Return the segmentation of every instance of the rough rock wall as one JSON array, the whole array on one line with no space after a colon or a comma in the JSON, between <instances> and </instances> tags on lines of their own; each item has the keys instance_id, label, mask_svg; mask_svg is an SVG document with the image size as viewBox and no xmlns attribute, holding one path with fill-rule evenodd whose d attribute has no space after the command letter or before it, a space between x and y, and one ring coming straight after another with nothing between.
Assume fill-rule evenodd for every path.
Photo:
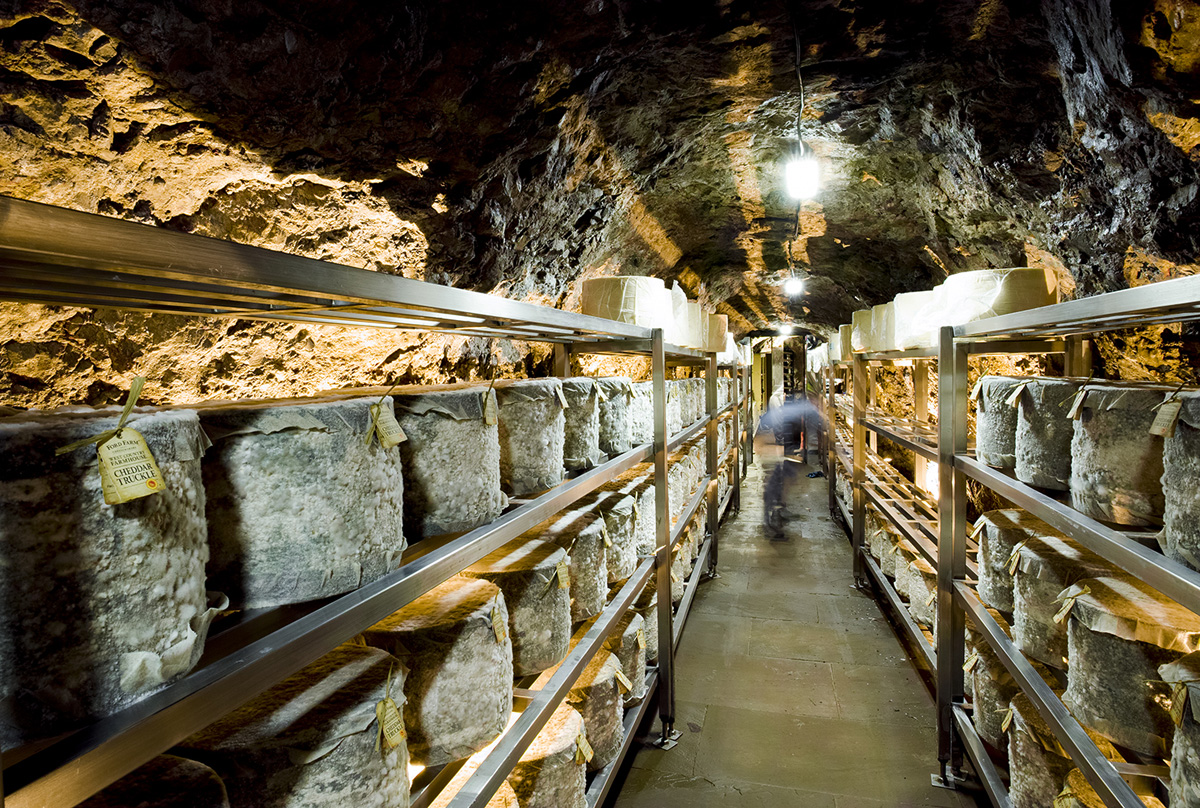
<instances>
[{"instance_id":1,"label":"rough rock wall","mask_svg":"<svg viewBox=\"0 0 1200 808\"><path fill-rule=\"evenodd\" d=\"M1194 272L1196 261L1200 142L1196 49L1200 8L1193 0L796 0L790 17L785 3L588 2L283 4L271 0L0 0L0 193L568 308L577 306L575 280L597 274L650 274L677 280L745 332L792 317L819 332L846 320L852 310L940 282L949 271L1025 264L1051 266L1069 294L1084 295ZM150 399L180 401L209 396L303 394L331 386L403 379L442 381L545 368L545 348L346 329L202 321L8 306L0 310L0 396L22 406L112 399L135 371L151 376ZM1168 377L1195 354L1193 336L1177 329L1105 339L1100 350L1110 376ZM822 157L822 195L798 209L784 196L780 171L800 103L793 67L795 17L807 90L800 132ZM790 263L810 277L807 296L789 304L777 288Z\"/></svg>"}]
</instances>

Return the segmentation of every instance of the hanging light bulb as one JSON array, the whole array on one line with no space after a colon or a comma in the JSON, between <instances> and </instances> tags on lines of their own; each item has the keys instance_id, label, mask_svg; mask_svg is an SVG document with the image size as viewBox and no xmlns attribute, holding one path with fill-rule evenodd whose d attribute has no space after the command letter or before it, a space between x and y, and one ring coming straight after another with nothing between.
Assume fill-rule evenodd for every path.
<instances>
[{"instance_id":1,"label":"hanging light bulb","mask_svg":"<svg viewBox=\"0 0 1200 808\"><path fill-rule=\"evenodd\" d=\"M782 287L785 294L795 297L801 295L804 291L804 279L794 276L790 276L784 282Z\"/></svg>"},{"instance_id":2,"label":"hanging light bulb","mask_svg":"<svg viewBox=\"0 0 1200 808\"><path fill-rule=\"evenodd\" d=\"M793 198L799 200L811 199L818 194L820 186L820 177L819 166L814 151L801 140L799 146L791 156L785 168L785 179L788 193Z\"/></svg>"},{"instance_id":3,"label":"hanging light bulb","mask_svg":"<svg viewBox=\"0 0 1200 808\"><path fill-rule=\"evenodd\" d=\"M791 335L794 330L794 325L785 323L780 325L778 329L779 334L784 336Z\"/></svg>"}]
</instances>

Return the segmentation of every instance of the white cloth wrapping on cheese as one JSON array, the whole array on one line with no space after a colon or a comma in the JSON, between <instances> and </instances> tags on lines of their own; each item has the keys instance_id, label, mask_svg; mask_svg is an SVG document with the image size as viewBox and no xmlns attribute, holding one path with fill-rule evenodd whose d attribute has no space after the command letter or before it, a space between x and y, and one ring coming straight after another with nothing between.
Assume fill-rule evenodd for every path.
<instances>
[{"instance_id":1,"label":"white cloth wrapping on cheese","mask_svg":"<svg viewBox=\"0 0 1200 808\"><path fill-rule=\"evenodd\" d=\"M510 495L518 497L540 492L558 485L564 480L565 399L559 379L498 380L494 385L499 407L500 470L502 484Z\"/></svg>"},{"instance_id":2,"label":"white cloth wrapping on cheese","mask_svg":"<svg viewBox=\"0 0 1200 808\"><path fill-rule=\"evenodd\" d=\"M564 468L568 471L579 471L593 468L604 459L600 449L600 403L595 380L589 377L571 377L560 380L567 405L564 411L564 435L563 456Z\"/></svg>"},{"instance_id":3,"label":"white cloth wrapping on cheese","mask_svg":"<svg viewBox=\"0 0 1200 808\"><path fill-rule=\"evenodd\" d=\"M976 270L949 275L942 286L938 303L945 321L937 323L956 326L992 317L1040 307L1058 302L1057 281L1052 271L1039 268L1005 268Z\"/></svg>"},{"instance_id":4,"label":"white cloth wrapping on cheese","mask_svg":"<svg viewBox=\"0 0 1200 808\"><path fill-rule=\"evenodd\" d=\"M653 382L632 382L628 414L631 444L635 446L654 442L654 415Z\"/></svg>"},{"instance_id":5,"label":"white cloth wrapping on cheese","mask_svg":"<svg viewBox=\"0 0 1200 808\"><path fill-rule=\"evenodd\" d=\"M853 312L852 317L851 344L852 352L864 352L872 350L873 340L872 324L873 318L872 309L864 309Z\"/></svg>"},{"instance_id":6,"label":"white cloth wrapping on cheese","mask_svg":"<svg viewBox=\"0 0 1200 808\"><path fill-rule=\"evenodd\" d=\"M389 696L402 711L405 669L397 659L379 649L345 643L181 743L179 752L213 767L225 782L233 808L326 808L352 805L356 808L406 808L409 804L408 753L403 739L395 748L381 742L376 706Z\"/></svg>"},{"instance_id":7,"label":"white cloth wrapping on cheese","mask_svg":"<svg viewBox=\"0 0 1200 808\"><path fill-rule=\"evenodd\" d=\"M206 593L205 565L209 555L200 457L207 445L194 410L134 410L126 425L141 433L156 459L166 486L161 492L118 505L104 504L95 445L57 456L55 449L115 428L120 418L118 409L71 408L52 412L31 412L0 419L0 569L0 698L0 745L10 749L28 740L54 735L80 722L109 715L139 700L192 669L200 657L211 619L229 603L221 595Z\"/></svg>"},{"instance_id":8,"label":"white cloth wrapping on cheese","mask_svg":"<svg viewBox=\"0 0 1200 808\"><path fill-rule=\"evenodd\" d=\"M403 533L403 480L399 447L383 448L377 440L365 441L373 419L370 408L378 398L304 399L206 403L198 407L201 424L213 444L202 460L211 558L208 565L209 586L228 593L233 608L263 608L327 597L356 589L398 568L406 543ZM390 398L381 402L381 407L392 409Z\"/></svg>"},{"instance_id":9,"label":"white cloth wrapping on cheese","mask_svg":"<svg viewBox=\"0 0 1200 808\"><path fill-rule=\"evenodd\" d=\"M565 587L558 573L559 564L569 569L570 559L564 550L552 542L518 538L463 571L463 575L490 581L503 591L508 614L515 677L538 673L559 663L568 653L571 634L571 597L568 574Z\"/></svg>"},{"instance_id":10,"label":"white cloth wrapping on cheese","mask_svg":"<svg viewBox=\"0 0 1200 808\"><path fill-rule=\"evenodd\" d=\"M1178 395L1182 404L1173 435L1165 439L1162 484L1164 496L1164 527L1160 537L1161 546L1166 555L1196 570L1200 570L1200 393L1189 391Z\"/></svg>"},{"instance_id":11,"label":"white cloth wrapping on cheese","mask_svg":"<svg viewBox=\"0 0 1200 808\"><path fill-rule=\"evenodd\" d=\"M1044 536L1056 536L1061 534L1041 519L1022 509L1000 509L984 513L975 524L975 529L979 531L978 576L978 594L984 603L1006 614L1012 614L1014 608L1013 593L1013 573L1009 571L1015 569L1013 553L1019 544L1032 541Z\"/></svg>"},{"instance_id":12,"label":"white cloth wrapping on cheese","mask_svg":"<svg viewBox=\"0 0 1200 808\"><path fill-rule=\"evenodd\" d=\"M398 422L408 437L400 446L404 483L404 528L411 541L426 537L468 531L496 520L507 506L508 500L501 490L499 441L495 392L485 385L459 385L397 387L392 397Z\"/></svg>"},{"instance_id":13,"label":"white cloth wrapping on cheese","mask_svg":"<svg viewBox=\"0 0 1200 808\"><path fill-rule=\"evenodd\" d=\"M607 533L605 551L608 583L625 580L633 574L638 562L637 541L637 501L631 493L600 489L583 497L572 506L572 510L592 510L604 519Z\"/></svg>"},{"instance_id":14,"label":"white cloth wrapping on cheese","mask_svg":"<svg viewBox=\"0 0 1200 808\"><path fill-rule=\"evenodd\" d=\"M1068 617L1068 655L1071 667L1064 702L1078 720L1116 743L1142 754L1163 757L1170 754L1174 723L1162 705L1170 689L1159 680L1158 668L1200 648L1200 617L1134 578L1122 574L1085 579L1060 594L1060 598L1075 598Z\"/></svg>"},{"instance_id":15,"label":"white cloth wrapping on cheese","mask_svg":"<svg viewBox=\"0 0 1200 808\"><path fill-rule=\"evenodd\" d=\"M489 745L505 728L512 710L513 688L512 645L508 630L509 615L501 590L486 580L454 576L362 633L367 644L396 656L409 671L404 681L404 715L411 761L428 768L467 757Z\"/></svg>"},{"instance_id":16,"label":"white cloth wrapping on cheese","mask_svg":"<svg viewBox=\"0 0 1200 808\"><path fill-rule=\"evenodd\" d=\"M937 343L937 335L926 315L927 308L935 301L935 292L931 291L910 292L898 294L893 301L894 307L895 345L897 350L909 350L935 347Z\"/></svg>"},{"instance_id":17,"label":"white cloth wrapping on cheese","mask_svg":"<svg viewBox=\"0 0 1200 808\"><path fill-rule=\"evenodd\" d=\"M595 382L599 400L599 447L601 452L611 457L628 451L633 447L630 420L630 407L632 395L632 382L628 377L596 377Z\"/></svg>"},{"instance_id":18,"label":"white cloth wrapping on cheese","mask_svg":"<svg viewBox=\"0 0 1200 808\"><path fill-rule=\"evenodd\" d=\"M641 463L601 486L600 491L614 491L634 497L634 531L635 553L639 559L653 555L657 546L656 523L656 491L653 479L654 468L650 463Z\"/></svg>"},{"instance_id":19,"label":"white cloth wrapping on cheese","mask_svg":"<svg viewBox=\"0 0 1200 808\"><path fill-rule=\"evenodd\" d=\"M586 763L582 762L579 739L586 736L584 720L577 710L565 701L556 710L514 767L508 778L509 783L517 795L521 808L586 808Z\"/></svg>"},{"instance_id":20,"label":"white cloth wrapping on cheese","mask_svg":"<svg viewBox=\"0 0 1200 808\"><path fill-rule=\"evenodd\" d=\"M625 613L607 638L604 647L616 657L624 674L632 686L630 690L624 694L624 704L628 706L639 703L647 694L646 677L646 656L647 646L645 630L645 620L641 614L632 609Z\"/></svg>"},{"instance_id":21,"label":"white cloth wrapping on cheese","mask_svg":"<svg viewBox=\"0 0 1200 808\"><path fill-rule=\"evenodd\" d=\"M1068 491L1071 469L1071 446L1074 430L1074 423L1068 416L1069 409L1083 380L1063 378L1036 378L1023 391L1018 408L1016 435L1014 447L1015 457L1014 472L1018 479L1028 484L1042 488L1060 491Z\"/></svg>"},{"instance_id":22,"label":"white cloth wrapping on cheese","mask_svg":"<svg viewBox=\"0 0 1200 808\"><path fill-rule=\"evenodd\" d=\"M1171 386L1107 383L1090 383L1084 387L1082 409L1074 422L1070 491L1072 507L1095 519L1133 526L1155 526L1161 524L1164 510L1163 489L1163 438L1149 433L1157 413L1156 408L1176 389Z\"/></svg>"},{"instance_id":23,"label":"white cloth wrapping on cheese","mask_svg":"<svg viewBox=\"0 0 1200 808\"><path fill-rule=\"evenodd\" d=\"M617 321L646 328L659 327L661 315L661 293L665 286L660 278L634 276L587 278L581 285L581 309L583 314Z\"/></svg>"},{"instance_id":24,"label":"white cloth wrapping on cheese","mask_svg":"<svg viewBox=\"0 0 1200 808\"><path fill-rule=\"evenodd\" d=\"M576 623L599 614L607 601L608 583L607 548L609 540L604 516L592 510L569 509L561 512L523 534L520 538L552 542L563 548L569 556L571 622Z\"/></svg>"}]
</instances>

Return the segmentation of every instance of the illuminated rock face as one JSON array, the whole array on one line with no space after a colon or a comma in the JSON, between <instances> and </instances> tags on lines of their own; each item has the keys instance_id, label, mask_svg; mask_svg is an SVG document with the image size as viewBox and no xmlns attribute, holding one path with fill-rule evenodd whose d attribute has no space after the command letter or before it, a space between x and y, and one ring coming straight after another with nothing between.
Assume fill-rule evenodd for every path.
<instances>
[{"instance_id":1,"label":"illuminated rock face","mask_svg":"<svg viewBox=\"0 0 1200 808\"><path fill-rule=\"evenodd\" d=\"M823 190L799 212L785 194L779 164L794 133L799 94L792 76L792 27L782 4L720 3L679 15L653 4L543 2L516 9L484 3L322 6L142 0L11 0L0 9L3 114L0 118L0 193L572 309L578 305L577 279L606 274L643 274L676 280L741 333L773 323L790 310L777 286L790 261L812 275L790 314L824 334L858 309L941 282L948 272L1029 264L1050 267L1079 296L1191 273L1196 262L1200 144L1194 59L1200 16L1195 2L1052 0L1019 10L1014 4L801 2L799 26L806 92L802 134L821 159ZM0 311L0 395L20 405L112 401L134 371L152 377L146 395L156 401L301 395L332 387L392 382L442 382L548 369L545 349L301 325L262 325L4 306ZM1190 338L1158 332L1102 342L1102 358L1121 377L1163 376L1194 352Z\"/></svg>"}]
</instances>

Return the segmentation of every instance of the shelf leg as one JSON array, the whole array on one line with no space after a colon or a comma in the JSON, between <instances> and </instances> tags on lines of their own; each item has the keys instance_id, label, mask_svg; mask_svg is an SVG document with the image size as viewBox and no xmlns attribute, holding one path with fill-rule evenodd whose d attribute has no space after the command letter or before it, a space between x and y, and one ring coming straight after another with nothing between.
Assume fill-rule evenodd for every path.
<instances>
[{"instance_id":1,"label":"shelf leg","mask_svg":"<svg viewBox=\"0 0 1200 808\"><path fill-rule=\"evenodd\" d=\"M966 452L967 444L967 384L968 356L966 348L955 344L952 327L943 327L940 333L938 369L939 411L939 522L937 607L938 611L937 680L937 710L938 756L942 766L942 779L949 784L961 783L962 747L955 735L953 708L963 701L964 615L953 596L955 582L964 578L966 571L966 479L962 472L955 469L954 458Z\"/></svg>"},{"instance_id":2,"label":"shelf leg","mask_svg":"<svg viewBox=\"0 0 1200 808\"><path fill-rule=\"evenodd\" d=\"M659 712L665 738L675 723L675 705L673 604L671 594L670 511L668 502L667 461L666 389L665 385L666 363L662 329L652 329L652 377L654 412L654 468L656 524L656 590L658 595L659 647L659 682L658 686Z\"/></svg>"},{"instance_id":3,"label":"shelf leg","mask_svg":"<svg viewBox=\"0 0 1200 808\"><path fill-rule=\"evenodd\" d=\"M571 346L568 344L558 343L553 346L553 354L552 361L554 376L561 378L566 378L570 376L570 366Z\"/></svg>"},{"instance_id":4,"label":"shelf leg","mask_svg":"<svg viewBox=\"0 0 1200 808\"><path fill-rule=\"evenodd\" d=\"M718 456L717 447L719 419L715 417L718 407L718 371L715 353L708 353L705 370L706 408L711 417L706 429L706 441L707 467L710 480L707 492L707 529L711 539L711 548L709 557L708 570L710 574L715 574L717 568L719 543L718 536L719 513L718 512L719 502L717 494L718 484Z\"/></svg>"},{"instance_id":5,"label":"shelf leg","mask_svg":"<svg viewBox=\"0 0 1200 808\"><path fill-rule=\"evenodd\" d=\"M854 578L859 589L869 587L861 551L865 535L865 473L867 440L865 420L869 381L874 378L872 374L868 376L869 367L860 354L853 359L853 408L854 418L853 431L852 518L851 528Z\"/></svg>"},{"instance_id":6,"label":"shelf leg","mask_svg":"<svg viewBox=\"0 0 1200 808\"><path fill-rule=\"evenodd\" d=\"M1073 377L1089 377L1092 372L1092 358L1091 341L1081 337L1074 336L1066 338L1067 348L1065 359L1065 375Z\"/></svg>"},{"instance_id":7,"label":"shelf leg","mask_svg":"<svg viewBox=\"0 0 1200 808\"><path fill-rule=\"evenodd\" d=\"M914 420L921 425L928 421L929 408L929 374L930 370L928 362L922 359L916 359L913 364L914 406ZM929 461L918 453L915 457L914 469L917 486L926 490L928 467Z\"/></svg>"}]
</instances>

